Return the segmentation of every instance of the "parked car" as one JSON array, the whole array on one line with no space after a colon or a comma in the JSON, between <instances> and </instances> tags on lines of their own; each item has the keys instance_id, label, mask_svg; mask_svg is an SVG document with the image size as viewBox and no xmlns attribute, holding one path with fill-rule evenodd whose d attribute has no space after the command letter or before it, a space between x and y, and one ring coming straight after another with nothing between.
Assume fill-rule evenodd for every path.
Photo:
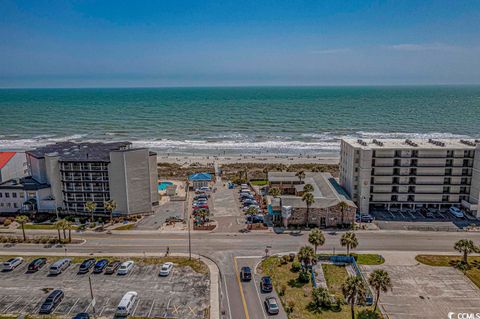
<instances>
[{"instance_id":1,"label":"parked car","mask_svg":"<svg viewBox=\"0 0 480 319\"><path fill-rule=\"evenodd\" d=\"M55 308L63 299L64 298L64 294L62 290L57 289L50 293L49 295L41 306L39 312L39 313L44 314L50 314Z\"/></svg>"},{"instance_id":2,"label":"parked car","mask_svg":"<svg viewBox=\"0 0 480 319\"><path fill-rule=\"evenodd\" d=\"M169 275L173 268L174 264L171 262L167 262L163 264L160 270L159 275L160 276L164 277Z\"/></svg>"},{"instance_id":3,"label":"parked car","mask_svg":"<svg viewBox=\"0 0 480 319\"><path fill-rule=\"evenodd\" d=\"M208 200L208 195L204 194L199 194L195 196L194 195L194 200L196 200L203 199Z\"/></svg>"},{"instance_id":4,"label":"parked car","mask_svg":"<svg viewBox=\"0 0 480 319\"><path fill-rule=\"evenodd\" d=\"M104 273L107 274L112 274L116 272L119 267L121 263L119 260L115 260L115 261L110 262L107 266Z\"/></svg>"},{"instance_id":5,"label":"parked car","mask_svg":"<svg viewBox=\"0 0 480 319\"><path fill-rule=\"evenodd\" d=\"M242 267L240 271L240 279L243 281L250 281L252 279L252 275L250 267Z\"/></svg>"},{"instance_id":6,"label":"parked car","mask_svg":"<svg viewBox=\"0 0 480 319\"><path fill-rule=\"evenodd\" d=\"M98 261L97 262L94 267L93 272L94 273L100 273L106 268L108 264L108 260L106 259L102 259Z\"/></svg>"},{"instance_id":7,"label":"parked car","mask_svg":"<svg viewBox=\"0 0 480 319\"><path fill-rule=\"evenodd\" d=\"M272 280L271 280L270 276L263 276L261 279L260 285L261 291L265 293L269 293L272 292L273 288L272 284Z\"/></svg>"},{"instance_id":8,"label":"parked car","mask_svg":"<svg viewBox=\"0 0 480 319\"><path fill-rule=\"evenodd\" d=\"M250 215L246 217L247 224L248 223L256 224L259 223L264 223L264 219L263 216L259 215Z\"/></svg>"},{"instance_id":9,"label":"parked car","mask_svg":"<svg viewBox=\"0 0 480 319\"><path fill-rule=\"evenodd\" d=\"M130 315L138 295L137 292L133 291L128 291L122 298L116 310L115 315L121 317L126 317Z\"/></svg>"},{"instance_id":10,"label":"parked car","mask_svg":"<svg viewBox=\"0 0 480 319\"><path fill-rule=\"evenodd\" d=\"M199 204L195 205L192 207L194 210L201 209L209 209L209 206L206 204Z\"/></svg>"},{"instance_id":11,"label":"parked car","mask_svg":"<svg viewBox=\"0 0 480 319\"><path fill-rule=\"evenodd\" d=\"M279 313L279 306L276 298L274 297L267 297L264 302L266 309L267 313L270 315L274 315Z\"/></svg>"},{"instance_id":12,"label":"parked car","mask_svg":"<svg viewBox=\"0 0 480 319\"><path fill-rule=\"evenodd\" d=\"M363 223L370 223L375 219L369 214L362 214L360 217L360 221Z\"/></svg>"},{"instance_id":13,"label":"parked car","mask_svg":"<svg viewBox=\"0 0 480 319\"><path fill-rule=\"evenodd\" d=\"M85 260L80 264L78 272L79 274L83 274L89 272L91 268L95 265L97 259L91 258Z\"/></svg>"},{"instance_id":14,"label":"parked car","mask_svg":"<svg viewBox=\"0 0 480 319\"><path fill-rule=\"evenodd\" d=\"M202 187L201 186L200 191L206 192L209 192L211 190L210 187Z\"/></svg>"},{"instance_id":15,"label":"parked car","mask_svg":"<svg viewBox=\"0 0 480 319\"><path fill-rule=\"evenodd\" d=\"M453 206L449 208L449 212L453 215L458 218L463 218L464 216L464 212L458 208Z\"/></svg>"},{"instance_id":16,"label":"parked car","mask_svg":"<svg viewBox=\"0 0 480 319\"><path fill-rule=\"evenodd\" d=\"M37 258L33 260L32 260L28 266L28 272L35 272L39 270L46 264L47 260L46 258Z\"/></svg>"},{"instance_id":17,"label":"parked car","mask_svg":"<svg viewBox=\"0 0 480 319\"><path fill-rule=\"evenodd\" d=\"M19 265L23 263L24 259L21 257L14 257L16 258L11 258L4 262L3 261L2 267L3 265L3 271L11 271L18 267Z\"/></svg>"},{"instance_id":18,"label":"parked car","mask_svg":"<svg viewBox=\"0 0 480 319\"><path fill-rule=\"evenodd\" d=\"M79 313L75 315L72 319L90 319L90 317L88 313L84 312L83 313Z\"/></svg>"},{"instance_id":19,"label":"parked car","mask_svg":"<svg viewBox=\"0 0 480 319\"><path fill-rule=\"evenodd\" d=\"M118 275L126 275L133 269L134 263L134 262L130 260L130 261L123 262L120 266L117 272Z\"/></svg>"},{"instance_id":20,"label":"parked car","mask_svg":"<svg viewBox=\"0 0 480 319\"><path fill-rule=\"evenodd\" d=\"M49 274L52 275L57 275L62 273L65 269L69 267L71 263L71 259L67 258L62 258L64 259L61 259L52 264L49 269Z\"/></svg>"}]
</instances>

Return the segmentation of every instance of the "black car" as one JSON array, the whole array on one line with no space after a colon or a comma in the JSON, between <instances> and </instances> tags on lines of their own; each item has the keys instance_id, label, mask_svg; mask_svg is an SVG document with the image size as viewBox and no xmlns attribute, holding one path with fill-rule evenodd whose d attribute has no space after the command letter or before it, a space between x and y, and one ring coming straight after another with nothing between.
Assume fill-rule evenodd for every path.
<instances>
[{"instance_id":1,"label":"black car","mask_svg":"<svg viewBox=\"0 0 480 319\"><path fill-rule=\"evenodd\" d=\"M79 268L78 274L79 273L81 274L89 272L91 268L95 265L96 261L94 258L89 258L91 259L84 260L81 264Z\"/></svg>"},{"instance_id":2,"label":"black car","mask_svg":"<svg viewBox=\"0 0 480 319\"><path fill-rule=\"evenodd\" d=\"M59 303L63 300L64 296L64 294L62 290L54 290L46 299L40 308L39 313L44 314L50 314Z\"/></svg>"},{"instance_id":3,"label":"black car","mask_svg":"<svg viewBox=\"0 0 480 319\"><path fill-rule=\"evenodd\" d=\"M252 275L250 267L242 267L240 273L240 279L243 281L250 281L252 279Z\"/></svg>"},{"instance_id":4,"label":"black car","mask_svg":"<svg viewBox=\"0 0 480 319\"><path fill-rule=\"evenodd\" d=\"M104 273L107 274L114 274L120 265L122 263L118 260L116 260L111 262L107 265L107 266Z\"/></svg>"},{"instance_id":5,"label":"black car","mask_svg":"<svg viewBox=\"0 0 480 319\"><path fill-rule=\"evenodd\" d=\"M267 293L273 292L272 291L273 289L272 282L271 278L269 276L265 276L261 278L260 287L262 292Z\"/></svg>"},{"instance_id":6,"label":"black car","mask_svg":"<svg viewBox=\"0 0 480 319\"><path fill-rule=\"evenodd\" d=\"M89 319L90 317L88 313L80 313L76 314L73 318L74 319Z\"/></svg>"},{"instance_id":7,"label":"black car","mask_svg":"<svg viewBox=\"0 0 480 319\"><path fill-rule=\"evenodd\" d=\"M35 258L28 266L28 272L35 272L42 268L45 264L46 264L47 260L46 258Z\"/></svg>"},{"instance_id":8,"label":"black car","mask_svg":"<svg viewBox=\"0 0 480 319\"><path fill-rule=\"evenodd\" d=\"M374 220L372 216L368 214L363 214L362 216L361 214L360 221L363 223L370 223L374 221L372 220Z\"/></svg>"}]
</instances>

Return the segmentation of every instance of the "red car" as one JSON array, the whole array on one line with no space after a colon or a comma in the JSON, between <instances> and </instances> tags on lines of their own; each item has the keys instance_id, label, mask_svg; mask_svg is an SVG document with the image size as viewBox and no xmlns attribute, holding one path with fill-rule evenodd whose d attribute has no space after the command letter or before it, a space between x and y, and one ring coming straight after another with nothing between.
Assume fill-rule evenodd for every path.
<instances>
[{"instance_id":1,"label":"red car","mask_svg":"<svg viewBox=\"0 0 480 319\"><path fill-rule=\"evenodd\" d=\"M195 210L202 209L209 209L208 205L204 204L200 205L197 205L193 206L194 211Z\"/></svg>"}]
</instances>

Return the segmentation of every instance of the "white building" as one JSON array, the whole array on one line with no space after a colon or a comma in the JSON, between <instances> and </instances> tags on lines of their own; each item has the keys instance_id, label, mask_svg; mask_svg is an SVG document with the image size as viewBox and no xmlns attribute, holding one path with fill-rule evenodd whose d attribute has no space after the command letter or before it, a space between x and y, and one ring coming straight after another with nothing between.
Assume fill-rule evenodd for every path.
<instances>
[{"instance_id":1,"label":"white building","mask_svg":"<svg viewBox=\"0 0 480 319\"><path fill-rule=\"evenodd\" d=\"M0 152L0 183L8 180L16 178L20 178L28 175L28 169L27 164L26 157L24 152Z\"/></svg>"},{"instance_id":2,"label":"white building","mask_svg":"<svg viewBox=\"0 0 480 319\"><path fill-rule=\"evenodd\" d=\"M365 140L345 139L341 141L340 183L358 206L361 213L366 213L377 208L382 209L414 209L425 207L445 210L452 206L458 207L477 215L480 190L480 141L449 139L439 141L430 139L412 140L387 139L383 140Z\"/></svg>"}]
</instances>

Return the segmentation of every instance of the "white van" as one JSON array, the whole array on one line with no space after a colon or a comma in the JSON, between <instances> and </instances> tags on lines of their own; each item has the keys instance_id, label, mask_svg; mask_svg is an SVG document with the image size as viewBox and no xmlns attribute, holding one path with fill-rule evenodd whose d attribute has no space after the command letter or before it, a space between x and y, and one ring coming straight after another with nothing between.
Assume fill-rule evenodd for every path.
<instances>
[{"instance_id":1,"label":"white van","mask_svg":"<svg viewBox=\"0 0 480 319\"><path fill-rule=\"evenodd\" d=\"M49 274L52 275L57 275L62 273L71 263L71 259L67 258L62 258L64 259L61 259L52 264L49 269Z\"/></svg>"},{"instance_id":2,"label":"white van","mask_svg":"<svg viewBox=\"0 0 480 319\"><path fill-rule=\"evenodd\" d=\"M117 307L117 309L115 315L118 316L126 317L130 315L137 297L137 292L131 291L125 294Z\"/></svg>"}]
</instances>

